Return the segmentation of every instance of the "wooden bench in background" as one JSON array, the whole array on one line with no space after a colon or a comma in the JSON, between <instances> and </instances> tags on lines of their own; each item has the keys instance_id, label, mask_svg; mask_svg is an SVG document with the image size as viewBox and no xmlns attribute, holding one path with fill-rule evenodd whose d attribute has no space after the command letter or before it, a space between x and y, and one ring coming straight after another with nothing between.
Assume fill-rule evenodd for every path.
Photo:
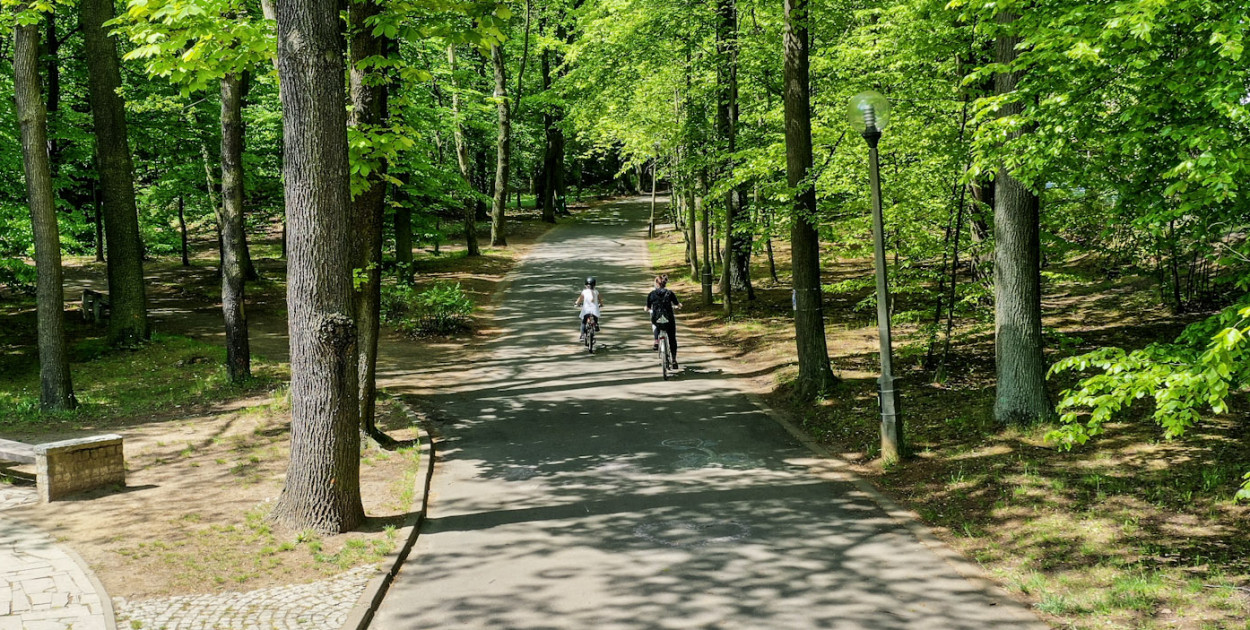
<instances>
[{"instance_id":1,"label":"wooden bench in background","mask_svg":"<svg viewBox=\"0 0 1250 630\"><path fill-rule=\"evenodd\" d=\"M55 501L76 493L104 487L125 486L125 472L122 435L106 434L97 436L33 445L10 440L0 439L0 461L4 461L35 465L37 488L41 502Z\"/></svg>"},{"instance_id":2,"label":"wooden bench in background","mask_svg":"<svg viewBox=\"0 0 1250 630\"><path fill-rule=\"evenodd\" d=\"M110 307L110 303L106 294L89 289L85 289L82 294L81 305L82 313L84 320L94 322L102 322L108 313Z\"/></svg>"}]
</instances>

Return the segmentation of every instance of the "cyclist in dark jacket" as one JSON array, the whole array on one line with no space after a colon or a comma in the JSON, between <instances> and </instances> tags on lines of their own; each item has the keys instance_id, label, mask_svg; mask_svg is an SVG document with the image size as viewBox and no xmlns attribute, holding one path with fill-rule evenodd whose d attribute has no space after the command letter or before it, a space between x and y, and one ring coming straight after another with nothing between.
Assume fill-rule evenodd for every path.
<instances>
[{"instance_id":1,"label":"cyclist in dark jacket","mask_svg":"<svg viewBox=\"0 0 1250 630\"><path fill-rule=\"evenodd\" d=\"M655 287L652 292L648 295L646 308L649 313L653 329L653 350L658 350L659 336L662 332L667 334L674 368L677 369L677 345L674 309L681 309L680 301L674 292L666 288L668 275L659 275L654 278Z\"/></svg>"}]
</instances>

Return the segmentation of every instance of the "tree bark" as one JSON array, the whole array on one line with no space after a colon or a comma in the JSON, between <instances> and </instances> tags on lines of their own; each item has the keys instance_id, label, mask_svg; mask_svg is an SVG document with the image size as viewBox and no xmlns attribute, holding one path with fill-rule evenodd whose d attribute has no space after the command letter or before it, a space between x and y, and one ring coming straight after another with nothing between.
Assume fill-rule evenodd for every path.
<instances>
[{"instance_id":1,"label":"tree bark","mask_svg":"<svg viewBox=\"0 0 1250 630\"><path fill-rule=\"evenodd\" d=\"M713 295L712 280L713 274L711 258L712 252L710 211L706 201L707 187L707 177L706 168L700 168L697 185L698 189L694 204L695 212L699 213L702 223L702 238L704 254L700 279L703 305L710 308L713 304Z\"/></svg>"},{"instance_id":2,"label":"tree bark","mask_svg":"<svg viewBox=\"0 0 1250 630\"><path fill-rule=\"evenodd\" d=\"M649 234L649 238L654 238L655 234L657 193L657 182L658 156L652 162L651 200L650 205Z\"/></svg>"},{"instance_id":3,"label":"tree bark","mask_svg":"<svg viewBox=\"0 0 1250 630\"><path fill-rule=\"evenodd\" d=\"M105 238L103 225L102 204L98 185L93 182L92 189L92 203L94 210L95 244L95 258L96 262L105 262Z\"/></svg>"},{"instance_id":4,"label":"tree bark","mask_svg":"<svg viewBox=\"0 0 1250 630\"><path fill-rule=\"evenodd\" d=\"M692 279L698 280L700 265L698 242L699 235L698 228L698 211L695 204L694 185L686 185L684 192L683 208L687 213L686 226L688 234L689 258Z\"/></svg>"},{"instance_id":5,"label":"tree bark","mask_svg":"<svg viewBox=\"0 0 1250 630\"><path fill-rule=\"evenodd\" d=\"M220 229L221 281L221 296L225 327L227 357L225 362L231 383L239 384L250 378L250 350L248 326L245 310L245 279L243 203L244 197L242 156L243 152L242 87L239 75L231 72L221 79L221 159L222 203L218 211L218 224Z\"/></svg>"},{"instance_id":6,"label":"tree bark","mask_svg":"<svg viewBox=\"0 0 1250 630\"><path fill-rule=\"evenodd\" d=\"M60 146L55 136L58 122L61 97L61 87L59 63L59 50L61 43L57 33L56 18L55 11L48 11L45 15L45 22L46 36L43 43L45 47L45 62L47 87L46 104L47 116L49 165L53 177L55 178L60 160Z\"/></svg>"},{"instance_id":7,"label":"tree bark","mask_svg":"<svg viewBox=\"0 0 1250 630\"><path fill-rule=\"evenodd\" d=\"M344 43L337 0L279 0L277 7L279 72L285 142L284 171L286 212L290 223L288 292L291 370L291 456L285 486L275 505L272 518L294 528L336 533L354 529L364 518L359 485L359 417L356 360L357 332L352 313L349 177L344 80Z\"/></svg>"},{"instance_id":8,"label":"tree bark","mask_svg":"<svg viewBox=\"0 0 1250 630\"><path fill-rule=\"evenodd\" d=\"M409 199L404 194L404 199L396 206L394 219L396 264L399 269L401 282L412 283L413 273L412 210Z\"/></svg>"},{"instance_id":9,"label":"tree bark","mask_svg":"<svg viewBox=\"0 0 1250 630\"><path fill-rule=\"evenodd\" d=\"M493 44L491 48L491 58L494 69L495 85L493 96L497 101L498 123L497 158L491 221L491 247L506 246L506 231L505 214L510 171L511 149L511 113L508 105L504 55L501 44Z\"/></svg>"},{"instance_id":10,"label":"tree bark","mask_svg":"<svg viewBox=\"0 0 1250 630\"><path fill-rule=\"evenodd\" d=\"M829 361L824 326L820 279L818 234L816 228L816 195L813 187L805 183L813 163L812 155L808 37L809 0L785 0L784 58L785 104L784 108L788 185L796 190L792 235L792 253L796 340L799 370L795 393L800 400L811 400L828 393L836 383Z\"/></svg>"},{"instance_id":11,"label":"tree bark","mask_svg":"<svg viewBox=\"0 0 1250 630\"><path fill-rule=\"evenodd\" d=\"M467 145L464 135L458 83L456 77L456 56L454 44L449 44L447 52L452 84L452 105L454 138L456 147L457 162L461 173L470 191L474 189L472 172ZM465 200L463 227L468 257L481 255L477 237L476 216L478 203L471 197Z\"/></svg>"},{"instance_id":12,"label":"tree bark","mask_svg":"<svg viewBox=\"0 0 1250 630\"><path fill-rule=\"evenodd\" d=\"M181 265L185 267L190 267L188 244L188 238L187 227L185 217L185 206L183 196L178 196L178 215L180 235Z\"/></svg>"},{"instance_id":13,"label":"tree bark","mask_svg":"<svg viewBox=\"0 0 1250 630\"><path fill-rule=\"evenodd\" d=\"M1037 195L1011 175L1005 166L1000 166L996 177L994 230L995 234L995 336L997 379L995 417L1002 425L1021 425L1046 420L1054 414L1045 386L1047 367L1043 354L1041 310L1039 201ZM995 48L996 62L1007 67L1016 59L1019 37L1004 35L998 38ZM995 92L1000 95L1014 92L1019 79L1018 72L1005 72L995 76ZM1019 115L1024 109L1020 103L1009 103L1000 111L1003 116ZM1004 24L1014 21L1017 16L1003 12L997 20Z\"/></svg>"},{"instance_id":14,"label":"tree bark","mask_svg":"<svg viewBox=\"0 0 1250 630\"><path fill-rule=\"evenodd\" d=\"M103 24L115 17L114 0L82 0L80 4L80 23L88 72L89 101L92 114L106 231L108 281L110 305L109 340L112 345L128 346L147 340L150 335L146 314L146 299L142 264L143 248L139 231L133 176L133 167L123 101L119 93L121 79L116 45Z\"/></svg>"},{"instance_id":15,"label":"tree bark","mask_svg":"<svg viewBox=\"0 0 1250 630\"><path fill-rule=\"evenodd\" d=\"M359 399L361 427L365 434L383 443L392 441L377 428L375 417L376 395L376 363L380 323L381 271L387 164L383 162L369 178L368 187L357 195L352 202L354 270L365 275L366 281L357 289L355 314L358 331ZM374 26L369 22L383 10L376 0L358 0L349 6L351 40L350 51L350 76L352 111L349 124L367 134L386 123L388 112L388 91L383 72L369 65L367 60L386 55L390 47L383 39L374 35Z\"/></svg>"},{"instance_id":16,"label":"tree bark","mask_svg":"<svg viewBox=\"0 0 1250 630\"><path fill-rule=\"evenodd\" d=\"M37 285L37 337L40 371L40 406L43 411L61 411L73 409L77 404L72 385L64 320L64 300L60 242L49 156L46 106L41 97L39 70L39 26L35 24L14 26L14 89L19 122L25 175L36 257Z\"/></svg>"}]
</instances>

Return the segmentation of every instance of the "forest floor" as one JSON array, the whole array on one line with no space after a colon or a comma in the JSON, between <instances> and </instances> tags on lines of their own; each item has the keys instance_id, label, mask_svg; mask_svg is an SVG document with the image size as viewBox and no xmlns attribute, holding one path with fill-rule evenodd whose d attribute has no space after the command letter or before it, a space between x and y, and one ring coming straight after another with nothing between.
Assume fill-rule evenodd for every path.
<instances>
[{"instance_id":1,"label":"forest floor","mask_svg":"<svg viewBox=\"0 0 1250 630\"><path fill-rule=\"evenodd\" d=\"M827 336L833 368L842 381L833 395L814 406L794 405L789 392L796 371L787 243L774 241L779 282L771 281L763 252L753 258L756 298L727 320L719 306L704 308L685 262L682 235L664 230L651 245L653 267L672 276L670 284L686 304L682 317L687 325L775 381L768 402L793 414L805 430L893 499L918 514L941 538L977 562L1014 595L1031 603L1054 626L1068 628L1250 628L1250 507L1232 502L1243 473L1250 471L1250 423L1244 409L1206 421L1179 440L1165 441L1145 409L1137 409L1087 445L1065 453L1044 442L1051 425L1006 430L993 423L994 375L992 309L977 320L956 321L947 381L939 385L923 367L928 339L915 324L895 326L896 372L910 457L899 467L883 468L880 463L875 310L855 307L869 292L826 293ZM1149 278L1108 278L1091 260L1046 274L1044 307L1048 361L1110 344L1133 349L1154 341L1170 341L1194 317L1178 319L1159 306ZM822 262L825 284L872 276L871 260L827 259ZM1071 380L1056 379L1050 383L1052 401Z\"/></svg>"},{"instance_id":2,"label":"forest floor","mask_svg":"<svg viewBox=\"0 0 1250 630\"><path fill-rule=\"evenodd\" d=\"M108 350L102 328L83 322L73 303L83 288L105 289L104 265L89 258L66 259L66 291L74 384L82 406L76 412L48 417L37 412L38 381L33 300L8 294L0 311L0 436L36 443L108 432L122 433L126 439L127 488L86 493L75 500L11 509L5 515L43 528L84 557L113 597L145 598L194 593L253 590L277 585L306 583L359 566L376 563L398 543L397 533L410 509L418 464L415 450L367 450L362 457L362 494L369 519L360 530L336 537L284 530L264 518L282 488L289 451L289 408L284 265L279 234L267 232L252 244L252 255L262 279L248 284L247 303L255 379L245 387L230 386L225 377L216 257L212 241L196 240L189 267L164 257L145 263L150 312L155 332L152 342L133 350ZM510 216L509 248L485 249L481 257L464 257L463 243L441 243L437 257L425 243L414 253L418 288L434 282L458 282L478 307L471 330L457 337L418 339L386 331L382 345L417 368L430 352L448 351L489 338L490 297L533 242L549 229L532 211ZM379 401L379 423L394 439L409 439L417 434L396 400ZM1 473L0 483L29 483Z\"/></svg>"}]
</instances>

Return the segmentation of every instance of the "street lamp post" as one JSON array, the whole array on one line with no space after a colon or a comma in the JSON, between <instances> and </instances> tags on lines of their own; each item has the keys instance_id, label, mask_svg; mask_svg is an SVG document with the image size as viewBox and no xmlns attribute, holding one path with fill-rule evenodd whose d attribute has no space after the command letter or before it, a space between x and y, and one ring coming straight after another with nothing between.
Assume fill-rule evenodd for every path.
<instances>
[{"instance_id":1,"label":"street lamp post","mask_svg":"<svg viewBox=\"0 0 1250 630\"><path fill-rule=\"evenodd\" d=\"M898 396L892 372L892 345L889 308L890 299L886 273L883 218L880 189L879 166L877 145L890 118L890 104L881 94L869 91L857 95L851 99L848 110L848 117L853 127L859 131L869 146L869 157L877 304L881 365L881 375L878 380L881 421L882 459L888 464L897 463L904 452L903 423L898 411Z\"/></svg>"}]
</instances>

